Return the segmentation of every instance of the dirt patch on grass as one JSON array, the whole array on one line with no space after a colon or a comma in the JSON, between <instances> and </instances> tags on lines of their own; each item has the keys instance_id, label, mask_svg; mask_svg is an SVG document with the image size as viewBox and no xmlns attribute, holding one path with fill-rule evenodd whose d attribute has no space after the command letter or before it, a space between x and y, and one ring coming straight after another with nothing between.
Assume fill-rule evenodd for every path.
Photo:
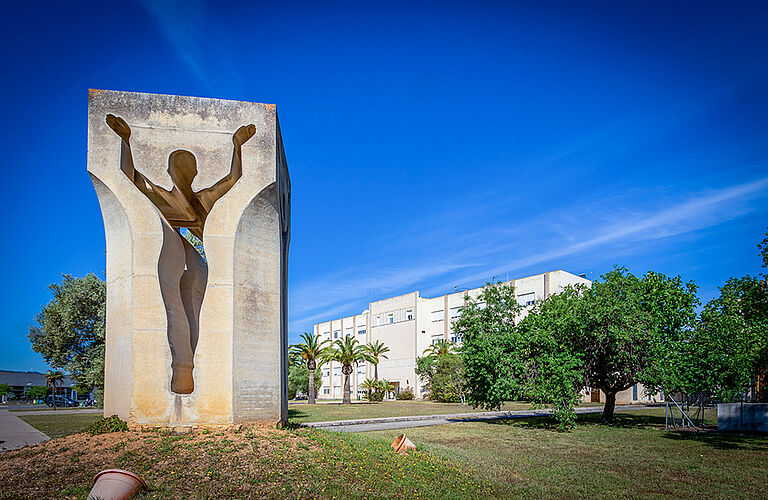
<instances>
[{"instance_id":1,"label":"dirt patch on grass","mask_svg":"<svg viewBox=\"0 0 768 500\"><path fill-rule=\"evenodd\" d=\"M299 465L280 458L311 450L311 446L294 433L274 429L253 427L235 431L206 431L182 434L174 434L162 431L133 431L92 436L82 433L48 441L25 449L4 453L0 462L0 484L4 485L0 498L82 498L90 489L94 475L101 470L113 468L127 469L143 478L150 486L153 495L172 498L244 496L273 497L284 496L283 481L278 480L277 468L288 472Z\"/></svg>"}]
</instances>

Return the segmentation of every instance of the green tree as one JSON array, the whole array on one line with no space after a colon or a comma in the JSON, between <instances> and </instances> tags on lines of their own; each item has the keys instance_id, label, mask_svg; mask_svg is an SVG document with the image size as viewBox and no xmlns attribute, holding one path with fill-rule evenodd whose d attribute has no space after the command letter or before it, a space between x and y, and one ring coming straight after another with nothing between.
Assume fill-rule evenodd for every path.
<instances>
[{"instance_id":1,"label":"green tree","mask_svg":"<svg viewBox=\"0 0 768 500\"><path fill-rule=\"evenodd\" d=\"M522 309L516 298L514 286L501 283L491 284L489 283L475 300L465 294L465 302L460 316L454 323L454 331L463 338L462 356L464 365L468 401L474 406L497 410L507 400L524 399L526 383L530 382L526 376L526 363L523 355L525 345L515 322ZM424 374L431 363L422 361Z\"/></svg>"},{"instance_id":2,"label":"green tree","mask_svg":"<svg viewBox=\"0 0 768 500\"><path fill-rule=\"evenodd\" d=\"M372 343L369 343L365 346L366 352L370 361L374 366L374 380L378 381L378 365L381 358L388 359L388 357L384 354L390 351L390 350L386 345L378 340Z\"/></svg>"},{"instance_id":3,"label":"green tree","mask_svg":"<svg viewBox=\"0 0 768 500\"><path fill-rule=\"evenodd\" d=\"M60 371L56 370L48 370L45 375L47 387L51 389L53 398L53 407L55 411L57 405L56 400L56 387L62 382L64 378L64 374Z\"/></svg>"},{"instance_id":4,"label":"green tree","mask_svg":"<svg viewBox=\"0 0 768 500\"><path fill-rule=\"evenodd\" d=\"M683 283L680 277L671 278L659 273L649 272L641 278L636 277L623 268L618 268L603 276L581 295L576 308L576 324L571 335L562 340L570 342L583 361L585 386L601 389L606 395L602 421L610 423L613 419L616 394L640 382L649 387L657 385L663 374L661 367L666 366L667 350L696 326L696 286L691 282Z\"/></svg>"},{"instance_id":5,"label":"green tree","mask_svg":"<svg viewBox=\"0 0 768 500\"><path fill-rule=\"evenodd\" d=\"M344 376L343 395L343 404L351 404L350 393L350 375L353 370L353 365L356 366L359 361L371 361L371 360L364 345L359 345L358 341L353 337L343 337L345 338L336 340L331 348L325 349L322 356L324 361L334 361L341 364L341 370Z\"/></svg>"},{"instance_id":6,"label":"green tree","mask_svg":"<svg viewBox=\"0 0 768 500\"><path fill-rule=\"evenodd\" d=\"M31 386L27 392L28 398L33 399L43 399L46 395L46 388L43 386Z\"/></svg>"},{"instance_id":7,"label":"green tree","mask_svg":"<svg viewBox=\"0 0 768 500\"><path fill-rule=\"evenodd\" d=\"M701 313L701 319L695 331L678 343L677 356L673 359L676 370L671 370L665 381L670 389L686 392L709 392L723 399L729 399L738 395L751 385L753 377L760 376L768 372L768 289L764 280L752 275L739 278L731 278L720 290L720 295L707 303ZM765 400L767 395L761 390L760 398Z\"/></svg>"},{"instance_id":8,"label":"green tree","mask_svg":"<svg viewBox=\"0 0 768 500\"><path fill-rule=\"evenodd\" d=\"M308 370L307 381L308 379L308 388L307 392L309 404L315 404L315 393L316 395L315 382L316 378L315 374L315 370L320 367L325 360L324 354L328 349L329 340L321 340L319 335L313 333L306 332L301 335L303 342L291 346L289 352L294 356L303 359ZM321 383L323 377L319 377Z\"/></svg>"},{"instance_id":9,"label":"green tree","mask_svg":"<svg viewBox=\"0 0 768 500\"><path fill-rule=\"evenodd\" d=\"M3 384L0 384L0 396L8 395L9 393L11 394L13 393L12 388L9 384L5 383L1 383Z\"/></svg>"},{"instance_id":10,"label":"green tree","mask_svg":"<svg viewBox=\"0 0 768 500\"><path fill-rule=\"evenodd\" d=\"M441 339L436 342L432 344L424 351L423 355L436 356L454 354L456 347L454 343L443 339Z\"/></svg>"},{"instance_id":11,"label":"green tree","mask_svg":"<svg viewBox=\"0 0 768 500\"><path fill-rule=\"evenodd\" d=\"M376 382L377 388L377 392L381 395L379 401L383 400L388 394L394 390L394 385L389 381L385 379L382 379Z\"/></svg>"},{"instance_id":12,"label":"green tree","mask_svg":"<svg viewBox=\"0 0 768 500\"><path fill-rule=\"evenodd\" d=\"M52 299L35 318L35 323L30 329L29 337L33 350L41 354L52 367L64 369L78 382L86 386L103 389L106 300L106 285L102 280L92 273L82 277L75 277L65 274L61 283L50 284L49 288L53 293Z\"/></svg>"},{"instance_id":13,"label":"green tree","mask_svg":"<svg viewBox=\"0 0 768 500\"><path fill-rule=\"evenodd\" d=\"M598 388L606 394L603 422L612 422L616 394L640 382L648 386L656 385L664 371L658 367L668 360L667 349L695 327L697 301L695 284L651 272L639 279L623 268L618 268L603 276L590 287L567 287L563 292L537 304L521 322L515 322L520 311L511 286L500 284L489 286L476 301L468 300L455 328L464 337L464 358L471 402L479 406L498 407L505 400L520 398L540 404L552 404L554 415L564 428L572 425L575 418L573 407L579 400L579 391L585 387ZM485 310L478 307L480 300L486 303Z\"/></svg>"},{"instance_id":14,"label":"green tree","mask_svg":"<svg viewBox=\"0 0 768 500\"><path fill-rule=\"evenodd\" d=\"M311 390L316 391L322 383L322 374L319 372L313 372L313 379L312 387L310 390L310 375L308 367L303 364L290 365L288 369L288 395L289 399L295 398L298 393L306 394L308 398L315 399L315 394L310 395Z\"/></svg>"},{"instance_id":15,"label":"green tree","mask_svg":"<svg viewBox=\"0 0 768 500\"><path fill-rule=\"evenodd\" d=\"M426 356L417 358L416 373L425 384L429 392L428 397L434 401L443 402L464 402L465 386L464 367L461 355L452 353L452 348L446 349L443 354Z\"/></svg>"},{"instance_id":16,"label":"green tree","mask_svg":"<svg viewBox=\"0 0 768 500\"><path fill-rule=\"evenodd\" d=\"M379 386L377 381L371 378L366 378L360 386L362 389L366 390L366 399L370 401L380 401L380 399L377 399L377 391Z\"/></svg>"}]
</instances>

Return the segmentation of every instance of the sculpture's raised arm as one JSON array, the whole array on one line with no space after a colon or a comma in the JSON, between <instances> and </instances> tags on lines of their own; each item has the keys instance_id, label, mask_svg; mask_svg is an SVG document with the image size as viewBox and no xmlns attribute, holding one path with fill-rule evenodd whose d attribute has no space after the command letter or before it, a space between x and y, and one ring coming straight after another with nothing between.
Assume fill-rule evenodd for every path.
<instances>
[{"instance_id":1,"label":"sculpture's raised arm","mask_svg":"<svg viewBox=\"0 0 768 500\"><path fill-rule=\"evenodd\" d=\"M129 178L132 182L136 182L136 173L133 162L130 145L130 140L131 130L125 120L112 114L106 114L106 124L122 139L121 150L121 169Z\"/></svg>"},{"instance_id":2,"label":"sculpture's raised arm","mask_svg":"<svg viewBox=\"0 0 768 500\"><path fill-rule=\"evenodd\" d=\"M214 185L209 188L200 191L199 196L208 210L212 207L213 203L229 191L235 183L242 175L242 145L255 135L256 129L255 125L251 124L238 128L233 135L233 141L234 149L232 157L230 172Z\"/></svg>"}]
</instances>

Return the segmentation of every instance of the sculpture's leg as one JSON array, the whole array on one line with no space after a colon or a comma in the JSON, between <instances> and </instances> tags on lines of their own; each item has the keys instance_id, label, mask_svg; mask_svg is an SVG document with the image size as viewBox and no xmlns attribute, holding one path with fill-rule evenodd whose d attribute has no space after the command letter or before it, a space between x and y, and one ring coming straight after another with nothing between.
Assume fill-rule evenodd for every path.
<instances>
[{"instance_id":1,"label":"sculpture's leg","mask_svg":"<svg viewBox=\"0 0 768 500\"><path fill-rule=\"evenodd\" d=\"M199 336L199 323L200 311L207 284L208 270L207 263L198 252L183 236L181 239L184 246L186 263L186 268L183 273L181 278L180 285L181 299L185 310L189 326L191 350L193 357L196 348Z\"/></svg>"},{"instance_id":2,"label":"sculpture's leg","mask_svg":"<svg viewBox=\"0 0 768 500\"><path fill-rule=\"evenodd\" d=\"M183 239L180 234L163 220L163 244L158 265L158 274L167 320L167 333L172 359L172 370L171 391L180 394L190 394L194 388L192 372L193 368L193 354L190 337L190 327L181 291L181 282L186 266L186 253Z\"/></svg>"}]
</instances>

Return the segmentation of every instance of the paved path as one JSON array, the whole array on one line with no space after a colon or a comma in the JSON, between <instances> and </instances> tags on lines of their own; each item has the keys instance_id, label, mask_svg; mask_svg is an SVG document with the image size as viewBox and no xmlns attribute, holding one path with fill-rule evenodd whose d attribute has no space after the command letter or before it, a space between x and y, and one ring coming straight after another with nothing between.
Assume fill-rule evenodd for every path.
<instances>
[{"instance_id":1,"label":"paved path","mask_svg":"<svg viewBox=\"0 0 768 500\"><path fill-rule=\"evenodd\" d=\"M27 412L12 413L7 411L7 409L0 409L0 451L4 451L16 449L48 440L50 438L16 416Z\"/></svg>"},{"instance_id":2,"label":"paved path","mask_svg":"<svg viewBox=\"0 0 768 500\"><path fill-rule=\"evenodd\" d=\"M551 415L551 409L535 410L503 411L439 415L408 416L339 421L305 423L304 426L318 428L338 432L360 432L429 426L466 422L496 420L501 419L537 417ZM602 413L603 407L582 407L575 410L577 414ZM653 408L643 405L616 406L615 412Z\"/></svg>"},{"instance_id":3,"label":"paved path","mask_svg":"<svg viewBox=\"0 0 768 500\"><path fill-rule=\"evenodd\" d=\"M19 416L32 415L46 415L69 414L90 414L103 413L103 409L97 408L67 409L61 408L63 409L51 410L35 410L21 411L7 412L11 415Z\"/></svg>"}]
</instances>

